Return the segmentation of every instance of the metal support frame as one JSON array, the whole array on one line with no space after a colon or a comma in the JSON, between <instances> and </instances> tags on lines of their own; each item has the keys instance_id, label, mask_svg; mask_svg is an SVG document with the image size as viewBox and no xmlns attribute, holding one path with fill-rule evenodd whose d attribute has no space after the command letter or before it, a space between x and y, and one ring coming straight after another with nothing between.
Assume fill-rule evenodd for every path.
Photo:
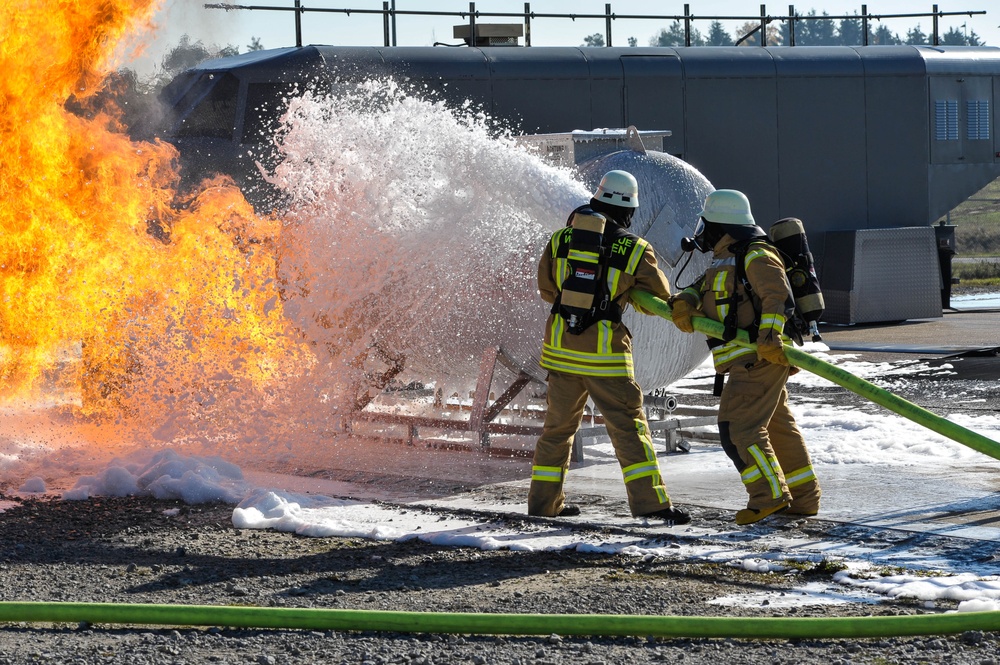
<instances>
[{"instance_id":1,"label":"metal support frame","mask_svg":"<svg viewBox=\"0 0 1000 665\"><path fill-rule=\"evenodd\" d=\"M711 407L682 407L671 410L670 417L657 420L648 420L650 433L664 432L666 445L665 450L667 454L690 451L689 438L694 438L694 433L687 428L718 425L718 409ZM583 440L608 436L604 425L596 425L596 417L595 424L590 427L579 429L574 438L571 461L578 464L584 461ZM715 436L707 435L703 438L715 440Z\"/></svg>"},{"instance_id":2,"label":"metal support frame","mask_svg":"<svg viewBox=\"0 0 1000 665\"><path fill-rule=\"evenodd\" d=\"M469 419L463 420L381 413L369 411L359 411L352 415L352 420L399 424L408 426L407 443L412 444L418 436L418 428L424 427L477 433L480 449L490 449L490 434L514 434L539 436L543 428L537 426L496 423L492 422L534 377L516 368L515 364L499 346L486 348L482 357ZM498 362L517 374L515 379L493 403L489 401L491 388Z\"/></svg>"},{"instance_id":3,"label":"metal support frame","mask_svg":"<svg viewBox=\"0 0 1000 665\"><path fill-rule=\"evenodd\" d=\"M355 366L363 372L364 379L355 384L354 410L359 411L365 408L403 369L405 360L403 356L394 353L386 349L378 342L374 341L365 352L359 355L354 361ZM384 364L385 368L381 373L373 368L365 369L365 362L378 362Z\"/></svg>"},{"instance_id":4,"label":"metal support frame","mask_svg":"<svg viewBox=\"0 0 1000 665\"><path fill-rule=\"evenodd\" d=\"M504 424L492 422L534 378L518 368L499 345L484 349L468 420L401 415L360 410L353 414L348 424L350 430L350 421L377 422L403 425L407 428L406 443L412 445L419 437L419 428L429 428L476 433L480 450L491 450L490 434L512 434L538 436L543 432L541 426ZM643 399L647 411L660 411L670 417L648 420L650 434L664 432L666 454L686 452L691 448L687 440L696 436L689 428L717 425L717 409L710 407L678 407L675 397L650 394ZM582 463L584 459L583 440L608 436L602 419L595 412L591 417L591 426L580 428L574 437L571 454L571 463ZM517 375L512 383L490 404L490 395L498 363ZM713 439L712 435L702 435L697 438Z\"/></svg>"}]
</instances>

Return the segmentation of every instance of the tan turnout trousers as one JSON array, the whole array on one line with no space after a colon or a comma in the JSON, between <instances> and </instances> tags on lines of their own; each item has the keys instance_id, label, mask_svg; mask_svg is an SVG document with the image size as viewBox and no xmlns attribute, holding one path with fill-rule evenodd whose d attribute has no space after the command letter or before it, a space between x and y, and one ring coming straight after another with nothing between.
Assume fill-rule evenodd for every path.
<instances>
[{"instance_id":1,"label":"tan turnout trousers","mask_svg":"<svg viewBox=\"0 0 1000 665\"><path fill-rule=\"evenodd\" d=\"M804 439L789 409L786 383L790 368L760 360L755 363L737 363L729 368L729 375L722 393L718 418L723 447L740 472L749 496L747 508L758 510L765 509L790 501L789 512L808 515L818 513L821 493Z\"/></svg>"},{"instance_id":2,"label":"tan turnout trousers","mask_svg":"<svg viewBox=\"0 0 1000 665\"><path fill-rule=\"evenodd\" d=\"M602 415L623 473L629 505L633 516L640 516L670 507L671 503L663 483L642 405L642 393L635 381L627 376L602 378L551 371L548 378L547 411L542 434L536 444L528 500L528 515L555 516L563 509L565 498L563 484L571 457L573 438L579 428L589 394Z\"/></svg>"}]
</instances>

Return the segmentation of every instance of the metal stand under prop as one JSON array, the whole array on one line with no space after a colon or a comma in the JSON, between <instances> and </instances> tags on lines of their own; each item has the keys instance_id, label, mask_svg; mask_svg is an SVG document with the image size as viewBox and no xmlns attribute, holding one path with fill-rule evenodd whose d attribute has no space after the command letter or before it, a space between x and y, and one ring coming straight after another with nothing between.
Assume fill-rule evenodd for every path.
<instances>
[{"instance_id":1,"label":"metal stand under prop","mask_svg":"<svg viewBox=\"0 0 1000 665\"><path fill-rule=\"evenodd\" d=\"M643 400L650 432L653 437L659 432L663 433L666 445L665 452L669 454L681 452L685 453L690 450L690 438L705 438L718 442L717 434L696 432L689 428L717 425L718 409L713 407L679 407L675 397L646 394ZM590 427L580 427L574 438L571 461L575 463L582 463L584 459L583 443L585 439L593 439L607 436L607 431L603 424L598 424L598 417L592 414ZM653 412L659 412L659 418L652 418Z\"/></svg>"},{"instance_id":2,"label":"metal stand under prop","mask_svg":"<svg viewBox=\"0 0 1000 665\"><path fill-rule=\"evenodd\" d=\"M539 426L521 425L497 423L493 421L533 378L518 368L500 346L486 348L482 358L470 415L468 420L413 416L365 411L359 411L352 416L352 420L359 421L401 424L408 427L407 443L412 444L417 437L419 428L428 428L477 433L480 447L484 449L490 448L490 434L498 434L539 436L542 430ZM489 403L490 393L498 361L516 374L516 378L493 403Z\"/></svg>"}]
</instances>

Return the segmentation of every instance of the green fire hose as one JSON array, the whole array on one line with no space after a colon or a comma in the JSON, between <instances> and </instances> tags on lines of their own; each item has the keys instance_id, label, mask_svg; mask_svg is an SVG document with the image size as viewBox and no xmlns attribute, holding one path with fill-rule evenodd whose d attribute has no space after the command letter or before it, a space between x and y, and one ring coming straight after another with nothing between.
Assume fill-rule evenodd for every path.
<instances>
[{"instance_id":1,"label":"green fire hose","mask_svg":"<svg viewBox=\"0 0 1000 665\"><path fill-rule=\"evenodd\" d=\"M790 345L785 345L785 353L791 365L807 370L878 404L920 425L993 458L1000 459L1000 443L967 429L872 384L840 368L825 362ZM671 309L669 304L647 292L632 291L631 299L646 310L671 321ZM696 317L692 319L695 330L715 338L722 338L724 324L704 317ZM736 342L744 347L756 349L756 344L749 342L746 331L740 330Z\"/></svg>"},{"instance_id":2,"label":"green fire hose","mask_svg":"<svg viewBox=\"0 0 1000 665\"><path fill-rule=\"evenodd\" d=\"M220 626L252 628L499 635L641 636L705 638L742 637L756 639L830 638L857 638L959 633L972 630L1000 631L1000 611L894 616L833 617L717 617L566 614L561 615L521 614L445 613L336 609L53 602L0 602L0 622L33 622L184 626Z\"/></svg>"}]
</instances>

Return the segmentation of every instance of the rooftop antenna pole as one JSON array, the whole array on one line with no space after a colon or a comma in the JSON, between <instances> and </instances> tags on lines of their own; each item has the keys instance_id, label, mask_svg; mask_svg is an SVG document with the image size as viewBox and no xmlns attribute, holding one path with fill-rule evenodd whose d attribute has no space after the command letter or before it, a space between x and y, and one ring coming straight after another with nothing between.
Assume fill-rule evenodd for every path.
<instances>
[{"instance_id":1,"label":"rooftop antenna pole","mask_svg":"<svg viewBox=\"0 0 1000 665\"><path fill-rule=\"evenodd\" d=\"M396 16L396 0L391 0L391 27L392 45L393 47L397 46L397 39Z\"/></svg>"},{"instance_id":2,"label":"rooftop antenna pole","mask_svg":"<svg viewBox=\"0 0 1000 665\"><path fill-rule=\"evenodd\" d=\"M691 46L691 28L690 5L686 3L684 6L684 21L685 43L686 48Z\"/></svg>"},{"instance_id":3,"label":"rooftop antenna pole","mask_svg":"<svg viewBox=\"0 0 1000 665\"><path fill-rule=\"evenodd\" d=\"M531 16L530 5L529 1L524 3L525 23L525 42L526 47L531 47Z\"/></svg>"},{"instance_id":4,"label":"rooftop antenna pole","mask_svg":"<svg viewBox=\"0 0 1000 665\"><path fill-rule=\"evenodd\" d=\"M474 47L477 46L476 31L476 17L475 2L469 2L470 40L470 46Z\"/></svg>"},{"instance_id":5,"label":"rooftop antenna pole","mask_svg":"<svg viewBox=\"0 0 1000 665\"><path fill-rule=\"evenodd\" d=\"M935 47L939 45L939 28L938 24L939 18L938 5L934 3L933 8L933 38L932 43Z\"/></svg>"},{"instance_id":6,"label":"rooftop antenna pole","mask_svg":"<svg viewBox=\"0 0 1000 665\"><path fill-rule=\"evenodd\" d=\"M868 37L869 39L869 24L867 7L866 3L861 6L862 12L862 27L863 35L862 42L865 47L869 45Z\"/></svg>"},{"instance_id":7,"label":"rooftop antenna pole","mask_svg":"<svg viewBox=\"0 0 1000 665\"><path fill-rule=\"evenodd\" d=\"M302 47L301 17L301 0L295 0L295 21L296 47Z\"/></svg>"},{"instance_id":8,"label":"rooftop antenna pole","mask_svg":"<svg viewBox=\"0 0 1000 665\"><path fill-rule=\"evenodd\" d=\"M384 0L382 4L383 10L383 43L385 47L389 47L391 45L390 32L390 5L388 1Z\"/></svg>"},{"instance_id":9,"label":"rooftop antenna pole","mask_svg":"<svg viewBox=\"0 0 1000 665\"><path fill-rule=\"evenodd\" d=\"M789 5L789 17L788 21L789 35L789 46L795 47L795 12L794 5Z\"/></svg>"},{"instance_id":10,"label":"rooftop antenna pole","mask_svg":"<svg viewBox=\"0 0 1000 665\"><path fill-rule=\"evenodd\" d=\"M761 19L761 46L766 48L767 44L767 24L766 5L762 4L760 5Z\"/></svg>"},{"instance_id":11,"label":"rooftop antenna pole","mask_svg":"<svg viewBox=\"0 0 1000 665\"><path fill-rule=\"evenodd\" d=\"M607 47L612 47L612 19L611 4L606 2L605 9L606 26L607 38Z\"/></svg>"}]
</instances>

